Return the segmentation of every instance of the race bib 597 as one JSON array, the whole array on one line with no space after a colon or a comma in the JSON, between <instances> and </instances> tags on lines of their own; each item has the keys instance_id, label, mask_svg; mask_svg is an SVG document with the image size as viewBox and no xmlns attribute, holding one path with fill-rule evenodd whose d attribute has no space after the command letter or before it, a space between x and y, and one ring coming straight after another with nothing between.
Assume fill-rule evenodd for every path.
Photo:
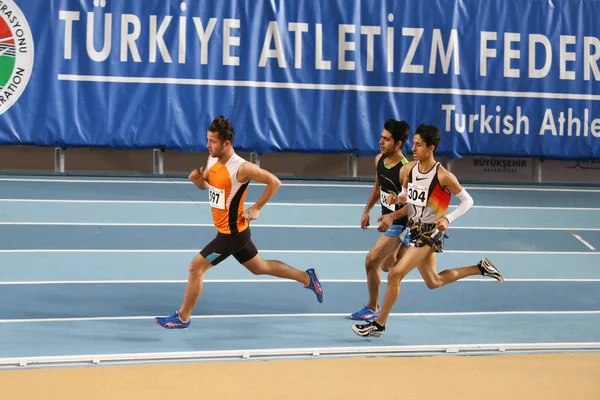
<instances>
[{"instance_id":1,"label":"race bib 597","mask_svg":"<svg viewBox=\"0 0 600 400\"><path fill-rule=\"evenodd\" d=\"M225 190L216 188L210 185L208 191L209 202L210 206L214 208L221 209L221 210L225 209Z\"/></svg>"}]
</instances>

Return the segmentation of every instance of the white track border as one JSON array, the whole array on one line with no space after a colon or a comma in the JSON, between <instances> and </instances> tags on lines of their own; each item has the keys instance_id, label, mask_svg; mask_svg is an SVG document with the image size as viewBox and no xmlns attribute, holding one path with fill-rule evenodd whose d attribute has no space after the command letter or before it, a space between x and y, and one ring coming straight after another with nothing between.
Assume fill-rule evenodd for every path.
<instances>
[{"instance_id":1,"label":"white track border","mask_svg":"<svg viewBox=\"0 0 600 400\"><path fill-rule=\"evenodd\" d=\"M400 356L419 355L467 354L488 353L527 352L592 351L600 351L600 342L565 342L563 343L520 343L474 344L424 345L389 346L328 347L304 348L263 349L181 352L131 353L82 355L70 356L52 356L0 358L0 368L13 367L26 367L108 364L156 362L199 361L212 361L261 359L324 357Z\"/></svg>"}]
</instances>

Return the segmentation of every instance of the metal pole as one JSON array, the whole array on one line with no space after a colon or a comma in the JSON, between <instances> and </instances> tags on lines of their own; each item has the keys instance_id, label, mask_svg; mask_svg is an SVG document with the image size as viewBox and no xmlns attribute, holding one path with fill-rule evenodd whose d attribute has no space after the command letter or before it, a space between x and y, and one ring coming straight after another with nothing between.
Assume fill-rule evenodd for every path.
<instances>
[{"instance_id":1,"label":"metal pole","mask_svg":"<svg viewBox=\"0 0 600 400\"><path fill-rule=\"evenodd\" d=\"M164 151L161 149L155 149L157 148L153 149L153 173L156 174L160 174L160 175L164 174Z\"/></svg>"},{"instance_id":2,"label":"metal pole","mask_svg":"<svg viewBox=\"0 0 600 400\"><path fill-rule=\"evenodd\" d=\"M446 159L445 165L446 163L446 169L450 172L452 172L452 166L453 164L451 159Z\"/></svg>"},{"instance_id":3,"label":"metal pole","mask_svg":"<svg viewBox=\"0 0 600 400\"><path fill-rule=\"evenodd\" d=\"M55 172L64 173L65 171L65 153L63 148L55 148L55 159L54 163L55 165L55 169L54 167Z\"/></svg>"},{"instance_id":4,"label":"metal pole","mask_svg":"<svg viewBox=\"0 0 600 400\"><path fill-rule=\"evenodd\" d=\"M358 156L354 154L349 154L348 157L348 176L355 177L359 176L358 175Z\"/></svg>"},{"instance_id":5,"label":"metal pole","mask_svg":"<svg viewBox=\"0 0 600 400\"><path fill-rule=\"evenodd\" d=\"M533 181L537 183L542 183L543 162L543 160L536 158L535 157L533 164Z\"/></svg>"},{"instance_id":6,"label":"metal pole","mask_svg":"<svg viewBox=\"0 0 600 400\"><path fill-rule=\"evenodd\" d=\"M260 157L259 153L255 152L251 152L250 157L250 161L260 167Z\"/></svg>"}]
</instances>

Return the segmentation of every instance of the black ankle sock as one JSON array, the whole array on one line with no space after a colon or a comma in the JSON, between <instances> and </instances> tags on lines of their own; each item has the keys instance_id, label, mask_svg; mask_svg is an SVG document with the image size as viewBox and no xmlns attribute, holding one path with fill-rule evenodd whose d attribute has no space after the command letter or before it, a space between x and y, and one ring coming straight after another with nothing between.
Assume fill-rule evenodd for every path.
<instances>
[{"instance_id":1,"label":"black ankle sock","mask_svg":"<svg viewBox=\"0 0 600 400\"><path fill-rule=\"evenodd\" d=\"M484 275L484 271L485 272L482 266L482 262L480 261L477 265L478 269L480 270L480 274L483 275Z\"/></svg>"}]
</instances>

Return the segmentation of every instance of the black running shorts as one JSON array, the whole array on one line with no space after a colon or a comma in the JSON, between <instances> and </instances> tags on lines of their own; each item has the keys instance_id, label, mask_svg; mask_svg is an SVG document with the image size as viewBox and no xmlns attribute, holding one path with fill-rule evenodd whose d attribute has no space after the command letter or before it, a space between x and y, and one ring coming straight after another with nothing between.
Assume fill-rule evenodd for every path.
<instances>
[{"instance_id":1,"label":"black running shorts","mask_svg":"<svg viewBox=\"0 0 600 400\"><path fill-rule=\"evenodd\" d=\"M232 255L241 265L253 258L259 253L251 238L250 227L243 231L238 233L228 234L218 233L216 237L207 245L201 250L200 254L214 266Z\"/></svg>"},{"instance_id":2,"label":"black running shorts","mask_svg":"<svg viewBox=\"0 0 600 400\"><path fill-rule=\"evenodd\" d=\"M417 247L422 247L426 245L432 247L435 252L443 252L443 246L444 232L436 229L436 224L432 223L415 223L409 220L410 238L410 246Z\"/></svg>"}]
</instances>

